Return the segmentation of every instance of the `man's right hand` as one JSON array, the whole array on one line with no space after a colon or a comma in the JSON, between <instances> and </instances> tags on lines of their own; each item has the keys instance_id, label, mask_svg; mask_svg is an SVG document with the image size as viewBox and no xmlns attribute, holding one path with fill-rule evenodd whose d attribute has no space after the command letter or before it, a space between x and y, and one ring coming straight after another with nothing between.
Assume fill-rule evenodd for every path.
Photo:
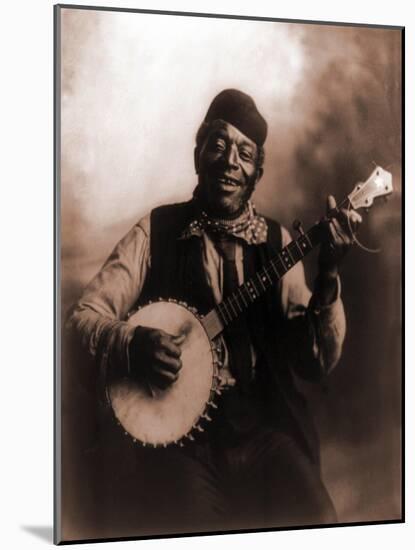
<instances>
[{"instance_id":1,"label":"man's right hand","mask_svg":"<svg viewBox=\"0 0 415 550\"><path fill-rule=\"evenodd\" d=\"M138 326L135 330L134 334L129 346L129 354L130 372L133 376L146 381L150 386L165 389L177 380L182 364L180 359L181 353L180 345L184 339L184 335L177 336L173 336L161 330L145 327Z\"/></svg>"}]
</instances>

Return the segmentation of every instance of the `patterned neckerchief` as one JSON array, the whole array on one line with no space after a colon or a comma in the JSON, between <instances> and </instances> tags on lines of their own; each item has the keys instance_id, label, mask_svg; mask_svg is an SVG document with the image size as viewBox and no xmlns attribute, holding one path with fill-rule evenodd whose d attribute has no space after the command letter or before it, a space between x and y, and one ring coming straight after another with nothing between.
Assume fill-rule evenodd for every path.
<instances>
[{"instance_id":1,"label":"patterned neckerchief","mask_svg":"<svg viewBox=\"0 0 415 550\"><path fill-rule=\"evenodd\" d=\"M214 234L223 234L230 235L243 240L252 245L261 244L267 242L267 235L268 227L265 219L256 213L255 207L251 201L248 201L246 207L242 213L238 218L231 220L210 218L202 209L198 214L183 231L180 238L184 240L193 236L201 237L204 232Z\"/></svg>"}]
</instances>

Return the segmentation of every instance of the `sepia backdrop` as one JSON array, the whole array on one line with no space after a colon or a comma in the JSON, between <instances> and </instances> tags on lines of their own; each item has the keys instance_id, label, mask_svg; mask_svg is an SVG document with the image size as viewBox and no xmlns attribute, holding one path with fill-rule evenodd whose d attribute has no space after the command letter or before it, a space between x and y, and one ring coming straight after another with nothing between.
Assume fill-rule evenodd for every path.
<instances>
[{"instance_id":1,"label":"sepia backdrop","mask_svg":"<svg viewBox=\"0 0 415 550\"><path fill-rule=\"evenodd\" d=\"M367 179L376 162L393 173L395 192L388 204L374 207L366 217L359 238L367 246L382 249L379 254L370 254L355 246L342 267L342 290L348 325L343 356L324 390L303 386L313 406L322 442L323 477L334 501L341 522L377 521L401 518L401 63L401 31L392 29L223 19L66 9L61 10L61 292L63 317L119 240L140 217L159 204L189 199L196 182L192 158L195 134L213 97L224 88L236 87L252 95L269 125L264 173L253 198L259 210L290 228L293 219L299 217L307 227L324 213L326 195L332 193L339 201L358 182ZM63 452L63 525L67 537L81 538L92 533L80 518L79 503L84 496L72 448L88 409L77 389L83 365L67 360L70 355L63 336L62 386ZM306 262L307 277L311 286L315 267L315 255Z\"/></svg>"}]
</instances>

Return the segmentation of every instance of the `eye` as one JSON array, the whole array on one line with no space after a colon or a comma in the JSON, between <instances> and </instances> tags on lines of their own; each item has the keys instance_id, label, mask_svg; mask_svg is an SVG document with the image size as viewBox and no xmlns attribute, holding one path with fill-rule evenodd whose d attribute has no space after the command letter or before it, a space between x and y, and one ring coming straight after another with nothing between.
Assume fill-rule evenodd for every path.
<instances>
[{"instance_id":1,"label":"eye","mask_svg":"<svg viewBox=\"0 0 415 550\"><path fill-rule=\"evenodd\" d=\"M253 153L251 150L243 148L239 152L240 158L245 161L253 161Z\"/></svg>"},{"instance_id":2,"label":"eye","mask_svg":"<svg viewBox=\"0 0 415 550\"><path fill-rule=\"evenodd\" d=\"M226 144L224 140L219 138L216 138L213 142L213 148L218 151L224 151L226 148Z\"/></svg>"}]
</instances>

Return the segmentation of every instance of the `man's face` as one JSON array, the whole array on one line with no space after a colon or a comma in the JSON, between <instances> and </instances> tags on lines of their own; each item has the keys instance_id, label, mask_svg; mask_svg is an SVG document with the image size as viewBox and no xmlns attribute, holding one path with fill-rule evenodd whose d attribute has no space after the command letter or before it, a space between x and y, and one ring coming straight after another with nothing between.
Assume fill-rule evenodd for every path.
<instances>
[{"instance_id":1,"label":"man's face","mask_svg":"<svg viewBox=\"0 0 415 550\"><path fill-rule=\"evenodd\" d=\"M251 195L257 182L262 174L262 169L257 169L257 147L255 143L235 127L224 121L219 120L213 122L205 140L201 147L195 151L195 164L199 179L198 196L206 210L211 215L219 217L231 216L239 213Z\"/></svg>"}]
</instances>

